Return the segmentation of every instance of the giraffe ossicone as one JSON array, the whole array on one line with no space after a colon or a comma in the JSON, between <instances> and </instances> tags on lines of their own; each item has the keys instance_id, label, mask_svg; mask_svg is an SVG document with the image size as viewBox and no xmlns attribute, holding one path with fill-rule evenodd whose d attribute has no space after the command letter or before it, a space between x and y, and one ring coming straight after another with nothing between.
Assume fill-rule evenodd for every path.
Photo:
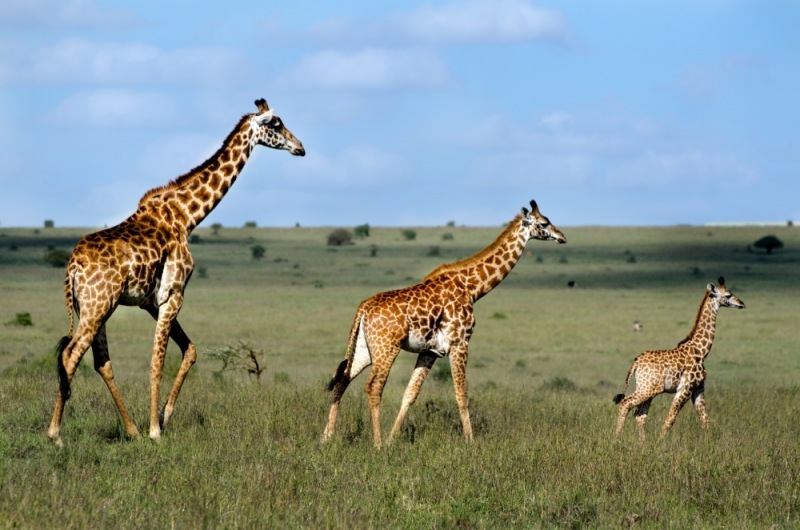
<instances>
[{"instance_id":1,"label":"giraffe ossicone","mask_svg":"<svg viewBox=\"0 0 800 530\"><path fill-rule=\"evenodd\" d=\"M163 426L168 423L183 382L196 359L196 348L176 320L183 303L185 289L195 265L188 244L188 235L216 206L236 180L256 145L287 151L296 156L305 156L305 150L302 144L283 124L263 98L255 102L259 112L243 116L214 155L191 171L164 186L150 190L140 199L137 211L116 226L84 236L75 247L66 268L65 296L69 320L69 332L57 344L59 389L48 435L56 445L63 445L60 434L64 406L71 393L71 380L85 352L92 346L95 369L104 380L119 412L128 437L138 437L138 430L126 408L114 379L107 345L105 322L119 305L139 306L157 321L152 353L150 381L151 391L150 438L159 440ZM163 408L158 410L159 394L167 343L171 337L182 351L182 361L171 391ZM75 328L75 314L80 318Z\"/></svg>"},{"instance_id":2,"label":"giraffe ossicone","mask_svg":"<svg viewBox=\"0 0 800 530\"><path fill-rule=\"evenodd\" d=\"M370 364L372 369L365 387L369 402L375 447L381 446L380 405L383 390L393 363L401 349L418 355L415 367L403 397L401 407L389 436L388 442L398 433L409 408L417 398L425 378L438 358L449 355L455 393L465 438L470 441L473 435L468 408L466 370L469 341L475 326L473 305L501 282L521 258L526 244L530 239L549 240L566 243L566 238L539 210L535 201L530 201L531 210L524 208L506 227L493 243L471 257L437 267L417 285L377 294L359 304L351 329L345 358L338 366L328 386L333 395L327 423L322 436L323 443L333 436L341 398L351 381Z\"/></svg>"},{"instance_id":3,"label":"giraffe ossicone","mask_svg":"<svg viewBox=\"0 0 800 530\"><path fill-rule=\"evenodd\" d=\"M709 429L708 415L705 407L704 388L706 373L704 362L712 347L715 334L717 312L720 307L745 308L744 302L732 293L725 284L725 277L719 276L718 285L708 284L699 308L695 324L689 335L674 348L666 350L651 350L643 352L633 362L626 376L625 385L626 391L632 375L636 384L634 393L626 397L624 392L614 396L613 401L619 405L616 428L616 436L620 434L629 411L635 407L635 416L640 439L645 439L645 425L649 408L654 397L662 393L675 393L674 398L661 431L661 437L665 436L674 423L682 407L691 398L703 428Z\"/></svg>"}]
</instances>

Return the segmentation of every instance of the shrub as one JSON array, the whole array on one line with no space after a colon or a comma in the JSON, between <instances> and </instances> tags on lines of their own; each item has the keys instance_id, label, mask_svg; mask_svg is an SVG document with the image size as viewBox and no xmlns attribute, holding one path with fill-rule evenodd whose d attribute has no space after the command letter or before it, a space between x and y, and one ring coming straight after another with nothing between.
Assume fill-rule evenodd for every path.
<instances>
[{"instance_id":1,"label":"shrub","mask_svg":"<svg viewBox=\"0 0 800 530\"><path fill-rule=\"evenodd\" d=\"M448 232L441 235L443 236L441 237L442 241L452 241L455 239L454 238L453 234Z\"/></svg>"},{"instance_id":2,"label":"shrub","mask_svg":"<svg viewBox=\"0 0 800 530\"><path fill-rule=\"evenodd\" d=\"M377 245L371 245L370 248L370 257L377 257L378 247Z\"/></svg>"},{"instance_id":3,"label":"shrub","mask_svg":"<svg viewBox=\"0 0 800 530\"><path fill-rule=\"evenodd\" d=\"M55 224L53 220L45 220L44 223L44 228L54 228Z\"/></svg>"},{"instance_id":4,"label":"shrub","mask_svg":"<svg viewBox=\"0 0 800 530\"><path fill-rule=\"evenodd\" d=\"M33 326L32 318L29 312L25 312L21 313L16 313L15 318L8 322L7 325L12 325L24 327Z\"/></svg>"},{"instance_id":5,"label":"shrub","mask_svg":"<svg viewBox=\"0 0 800 530\"><path fill-rule=\"evenodd\" d=\"M198 278L205 279L208 277L207 271L206 267L201 265L197 268L197 272Z\"/></svg>"},{"instance_id":6,"label":"shrub","mask_svg":"<svg viewBox=\"0 0 800 530\"><path fill-rule=\"evenodd\" d=\"M196 234L192 234L189 239L189 243L192 244L198 244L202 243L202 240L200 236Z\"/></svg>"},{"instance_id":7,"label":"shrub","mask_svg":"<svg viewBox=\"0 0 800 530\"><path fill-rule=\"evenodd\" d=\"M261 245L253 245L250 247L252 258L255 259L259 259L263 258L266 252L266 249Z\"/></svg>"},{"instance_id":8,"label":"shrub","mask_svg":"<svg viewBox=\"0 0 800 530\"><path fill-rule=\"evenodd\" d=\"M70 253L65 250L61 249L52 249L47 251L43 259L47 263L54 267L62 267L66 266L68 262L70 257Z\"/></svg>"},{"instance_id":9,"label":"shrub","mask_svg":"<svg viewBox=\"0 0 800 530\"><path fill-rule=\"evenodd\" d=\"M370 236L370 228L369 224L364 224L354 227L354 234L356 238L365 238Z\"/></svg>"},{"instance_id":10,"label":"shrub","mask_svg":"<svg viewBox=\"0 0 800 530\"><path fill-rule=\"evenodd\" d=\"M205 354L209 359L222 361L222 368L216 373L220 376L227 368L242 370L255 377L256 382L261 386L261 375L266 371L265 360L266 352L262 350L256 350L247 343L241 342L235 346L229 345L223 348L212 349Z\"/></svg>"},{"instance_id":11,"label":"shrub","mask_svg":"<svg viewBox=\"0 0 800 530\"><path fill-rule=\"evenodd\" d=\"M431 257L440 256L441 252L439 246L432 246L430 247L429 247L425 255Z\"/></svg>"},{"instance_id":12,"label":"shrub","mask_svg":"<svg viewBox=\"0 0 800 530\"><path fill-rule=\"evenodd\" d=\"M442 362L436 364L432 370L430 375L434 381L441 382L447 382L452 379L452 375L449 364Z\"/></svg>"},{"instance_id":13,"label":"shrub","mask_svg":"<svg viewBox=\"0 0 800 530\"><path fill-rule=\"evenodd\" d=\"M219 235L219 231L222 227L222 223L212 223L211 228L212 234L216 236Z\"/></svg>"},{"instance_id":14,"label":"shrub","mask_svg":"<svg viewBox=\"0 0 800 530\"><path fill-rule=\"evenodd\" d=\"M327 239L327 244L330 246L340 246L350 244L352 243L352 235L349 230L342 228L338 228L329 233Z\"/></svg>"},{"instance_id":15,"label":"shrub","mask_svg":"<svg viewBox=\"0 0 800 530\"><path fill-rule=\"evenodd\" d=\"M405 240L409 241L417 239L416 238L417 234L415 230L411 229L403 229L401 233Z\"/></svg>"},{"instance_id":16,"label":"shrub","mask_svg":"<svg viewBox=\"0 0 800 530\"><path fill-rule=\"evenodd\" d=\"M244 223L244 227L247 228L256 228L257 226L257 225L256 221L248 221Z\"/></svg>"}]
</instances>

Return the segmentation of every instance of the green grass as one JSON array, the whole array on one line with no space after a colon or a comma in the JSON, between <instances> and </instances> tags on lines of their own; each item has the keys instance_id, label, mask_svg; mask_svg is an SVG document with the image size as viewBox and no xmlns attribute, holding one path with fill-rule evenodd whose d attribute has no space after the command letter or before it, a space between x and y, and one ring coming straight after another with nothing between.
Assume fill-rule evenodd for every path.
<instances>
[{"instance_id":1,"label":"green grass","mask_svg":"<svg viewBox=\"0 0 800 530\"><path fill-rule=\"evenodd\" d=\"M342 356L357 302L377 292L414 283L440 263L467 256L491 242L501 228L415 228L417 239L407 242L399 228L371 228L371 237L332 250L324 244L331 228L223 228L218 237L202 227L191 250L208 277L192 279L180 320L201 353L161 443L125 440L117 412L89 357L78 372L63 423L64 450L51 446L45 435L57 386L52 348L68 326L63 299L63 271L43 262L48 247L69 249L87 229L0 229L0 527L456 527L797 527L800 523L800 453L795 413L800 395L796 310L800 230L789 228L563 228L570 242L564 246L534 241L509 278L475 307L478 321L467 368L475 442L464 444L446 361L438 361L394 446L373 451L363 374L345 395L334 441L319 445L330 396L322 388ZM638 442L632 417L619 441L611 438L617 409L610 398L621 389L630 361L643 349L673 347L691 328L705 285L721 275L747 305L746 311L720 310L716 343L708 361L707 401L713 433L705 435L688 405L665 441ZM139 309L121 307L107 325L117 381L141 432L146 433L152 319ZM267 367L261 387L237 370L225 370L204 352L243 342L264 353ZM401 353L384 392L383 430L388 433L415 358ZM767 233L775 233L786 245L772 256L746 251L746 246ZM655 439L671 399L661 395L650 410L648 431ZM171 344L167 368L174 373L179 353ZM267 248L264 259L252 260L251 245ZM14 323L22 312L31 314L31 327ZM644 322L643 333L632 333L633 320Z\"/></svg>"}]
</instances>

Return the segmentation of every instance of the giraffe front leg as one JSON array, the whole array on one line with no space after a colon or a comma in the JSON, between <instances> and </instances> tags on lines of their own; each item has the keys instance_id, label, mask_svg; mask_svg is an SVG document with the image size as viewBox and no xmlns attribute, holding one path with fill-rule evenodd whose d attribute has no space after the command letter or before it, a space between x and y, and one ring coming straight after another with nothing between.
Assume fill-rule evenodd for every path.
<instances>
[{"instance_id":1,"label":"giraffe front leg","mask_svg":"<svg viewBox=\"0 0 800 530\"><path fill-rule=\"evenodd\" d=\"M676 420L678 414L689 398L691 394L691 388L687 385L681 382L671 405L666 419L661 431L660 439L663 439Z\"/></svg>"},{"instance_id":2,"label":"giraffe front leg","mask_svg":"<svg viewBox=\"0 0 800 530\"><path fill-rule=\"evenodd\" d=\"M710 426L704 400L704 381L702 381L699 386L692 391L692 401L699 418L701 425L706 431L710 432Z\"/></svg>"},{"instance_id":3,"label":"giraffe front leg","mask_svg":"<svg viewBox=\"0 0 800 530\"><path fill-rule=\"evenodd\" d=\"M161 410L160 415L162 428L166 426L170 419L174 410L174 407L183 384L190 370L196 361L197 357L195 346L185 333L176 318L171 325L169 336L179 347L182 353L182 361L171 391L165 404ZM159 310L155 306L149 306L144 309L158 322Z\"/></svg>"},{"instance_id":4,"label":"giraffe front leg","mask_svg":"<svg viewBox=\"0 0 800 530\"><path fill-rule=\"evenodd\" d=\"M400 430L410 407L417 399L423 383L427 375L430 371L436 359L433 355L423 353L419 355L413 372L404 394L402 401L400 410L387 440L387 444L390 443Z\"/></svg>"},{"instance_id":5,"label":"giraffe front leg","mask_svg":"<svg viewBox=\"0 0 800 530\"><path fill-rule=\"evenodd\" d=\"M467 384L466 379L467 349L466 344L451 348L451 369L456 399L458 406L462 424L462 429L466 440L470 443L473 439L473 434L468 406Z\"/></svg>"},{"instance_id":6,"label":"giraffe front leg","mask_svg":"<svg viewBox=\"0 0 800 530\"><path fill-rule=\"evenodd\" d=\"M173 292L165 303L159 307L151 361L151 372L150 381L151 385L150 414L150 422L149 437L153 440L159 440L161 436L161 424L159 413L160 384L163 373L163 368L166 354L167 344L170 334L172 324L181 307L183 298L181 294Z\"/></svg>"}]
</instances>

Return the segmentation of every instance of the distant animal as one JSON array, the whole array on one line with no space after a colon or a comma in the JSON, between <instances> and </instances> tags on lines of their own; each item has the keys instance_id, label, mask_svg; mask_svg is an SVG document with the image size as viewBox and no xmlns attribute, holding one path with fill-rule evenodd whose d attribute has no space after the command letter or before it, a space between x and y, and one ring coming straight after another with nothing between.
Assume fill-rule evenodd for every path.
<instances>
[{"instance_id":1,"label":"distant animal","mask_svg":"<svg viewBox=\"0 0 800 530\"><path fill-rule=\"evenodd\" d=\"M389 436L388 442L398 433L409 408L416 399L426 376L437 359L449 355L454 387L465 438L471 441L473 435L468 408L466 372L468 346L475 324L473 305L501 282L509 273L520 258L529 239L550 240L566 244L566 238L540 211L535 201L530 201L531 211L524 208L507 226L492 244L471 257L437 267L418 284L401 289L379 293L364 301L358 307L351 329L345 358L336 369L328 387L332 392L332 402L322 440L327 441L333 435L341 398L351 381L369 365L373 367L365 388L370 406L374 446L381 447L380 408L382 393L391 368L401 349L418 354L416 365L403 397L399 413Z\"/></svg>"},{"instance_id":2,"label":"distant animal","mask_svg":"<svg viewBox=\"0 0 800 530\"><path fill-rule=\"evenodd\" d=\"M643 325L640 320L635 320L633 323L633 331L636 332L641 332L643 329Z\"/></svg>"},{"instance_id":3,"label":"distant animal","mask_svg":"<svg viewBox=\"0 0 800 530\"><path fill-rule=\"evenodd\" d=\"M569 280L567 283L567 284L569 288L573 288L577 286L577 281L573 280Z\"/></svg>"},{"instance_id":4,"label":"distant animal","mask_svg":"<svg viewBox=\"0 0 800 530\"><path fill-rule=\"evenodd\" d=\"M645 351L634 360L626 376L625 385L626 391L632 375L637 384L634 393L626 397L624 393L617 394L612 400L619 406L616 428L616 436L621 433L628 412L636 406L635 415L640 438L644 439L647 414L653 398L662 393L676 393L661 431L661 437L665 436L675 421L678 413L690 396L703 428L709 428L704 396L706 373L703 363L713 344L718 309L722 307L745 308L745 304L726 287L724 277L719 277L717 286L709 283L699 308L695 324L689 335L673 349Z\"/></svg>"},{"instance_id":5,"label":"distant animal","mask_svg":"<svg viewBox=\"0 0 800 530\"><path fill-rule=\"evenodd\" d=\"M184 379L196 359L196 349L176 319L184 300L184 291L195 265L188 246L188 235L217 205L234 182L257 144L288 151L293 155L304 156L304 146L284 125L264 99L256 100L257 112L243 116L215 154L195 169L164 186L149 190L139 201L138 209L120 224L83 237L74 248L66 268L65 293L70 329L57 345L59 389L48 435L53 442L61 446L60 430L64 405L70 396L72 378L86 350L92 346L95 370L101 375L117 407L128 437L138 437L138 431L125 406L115 382L108 350L105 323L119 305L139 306L156 320L150 379L151 384L150 439L159 439L163 427L169 420ZM181 349L182 361L172 389L162 411L158 410L160 386L168 338L173 339ZM74 315L80 318L73 337Z\"/></svg>"}]
</instances>

